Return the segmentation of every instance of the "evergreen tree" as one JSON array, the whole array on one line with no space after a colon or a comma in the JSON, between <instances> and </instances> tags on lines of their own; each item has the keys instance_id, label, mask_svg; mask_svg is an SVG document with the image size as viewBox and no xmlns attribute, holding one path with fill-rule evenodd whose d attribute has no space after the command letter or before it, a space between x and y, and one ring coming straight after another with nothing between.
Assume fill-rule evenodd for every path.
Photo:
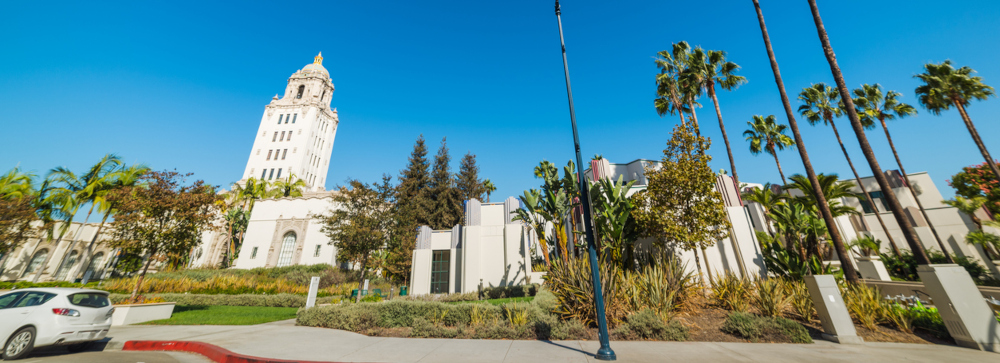
<instances>
[{"instance_id":1,"label":"evergreen tree","mask_svg":"<svg viewBox=\"0 0 1000 363\"><path fill-rule=\"evenodd\" d=\"M483 196L486 192L484 183L478 177L479 168L476 162L476 156L470 152L463 157L461 162L460 171L456 178L457 187L460 192L461 200L464 201L474 198L484 202Z\"/></svg>"},{"instance_id":2,"label":"evergreen tree","mask_svg":"<svg viewBox=\"0 0 1000 363\"><path fill-rule=\"evenodd\" d=\"M445 138L443 138L438 152L435 157L429 189L433 204L430 215L430 227L434 229L448 229L460 223L463 216L462 199L460 190L456 188L454 178L450 170L450 158Z\"/></svg>"},{"instance_id":3,"label":"evergreen tree","mask_svg":"<svg viewBox=\"0 0 1000 363\"><path fill-rule=\"evenodd\" d=\"M421 134L416 141L406 169L402 170L399 179L397 202L400 206L401 213L406 214L414 225L414 232L417 225L430 225L430 213L434 206L429 190L430 182L429 165L424 138Z\"/></svg>"}]
</instances>

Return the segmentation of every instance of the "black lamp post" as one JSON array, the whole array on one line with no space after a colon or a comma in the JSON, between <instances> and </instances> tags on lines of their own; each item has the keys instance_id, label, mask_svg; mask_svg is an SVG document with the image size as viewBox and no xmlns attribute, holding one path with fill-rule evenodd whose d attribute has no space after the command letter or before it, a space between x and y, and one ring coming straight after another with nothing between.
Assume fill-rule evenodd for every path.
<instances>
[{"instance_id":1,"label":"black lamp post","mask_svg":"<svg viewBox=\"0 0 1000 363\"><path fill-rule=\"evenodd\" d=\"M568 98L571 122L572 126L579 183L580 198L584 215L583 221L588 248L588 252L592 275L599 332L600 347L596 355L597 360L616 360L616 354L610 347L605 309L595 243L593 223L591 209L589 188L581 155L581 151L576 122L565 45L561 20L561 13L559 1L555 0L555 12L557 17Z\"/></svg>"}]
</instances>

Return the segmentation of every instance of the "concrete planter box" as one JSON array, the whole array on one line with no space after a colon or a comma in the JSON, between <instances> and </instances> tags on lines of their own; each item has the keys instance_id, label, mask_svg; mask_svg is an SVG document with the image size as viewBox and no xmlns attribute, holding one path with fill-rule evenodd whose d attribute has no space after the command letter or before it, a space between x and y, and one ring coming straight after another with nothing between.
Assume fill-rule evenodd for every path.
<instances>
[{"instance_id":1,"label":"concrete planter box","mask_svg":"<svg viewBox=\"0 0 1000 363\"><path fill-rule=\"evenodd\" d=\"M163 303L138 304L130 305L116 305L112 318L112 326L130 325L155 320L167 319L171 317L176 303L172 302L167 302Z\"/></svg>"},{"instance_id":2,"label":"concrete planter box","mask_svg":"<svg viewBox=\"0 0 1000 363\"><path fill-rule=\"evenodd\" d=\"M867 257L861 257L857 258L856 262L858 270L864 279L871 280L891 281L891 278L879 256L871 256Z\"/></svg>"}]
</instances>

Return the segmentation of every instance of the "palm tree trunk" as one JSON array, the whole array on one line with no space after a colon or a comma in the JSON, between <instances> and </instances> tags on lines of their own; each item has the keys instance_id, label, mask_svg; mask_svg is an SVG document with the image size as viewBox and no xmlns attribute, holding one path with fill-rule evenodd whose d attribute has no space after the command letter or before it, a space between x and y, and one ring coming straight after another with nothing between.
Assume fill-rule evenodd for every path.
<instances>
[{"instance_id":1,"label":"palm tree trunk","mask_svg":"<svg viewBox=\"0 0 1000 363\"><path fill-rule=\"evenodd\" d=\"M773 152L771 153L775 160L777 167L778 170L782 180L782 186L783 188L788 184L786 179L784 175L779 161L777 155L776 157L776 153Z\"/></svg>"},{"instance_id":2,"label":"palm tree trunk","mask_svg":"<svg viewBox=\"0 0 1000 363\"><path fill-rule=\"evenodd\" d=\"M842 269L848 282L853 283L859 283L858 275L844 245L838 229L821 188L817 177L812 166L787 95L774 54L758 0L753 0L763 38L774 76L789 123L790 128L792 129L796 144L814 192L817 198L817 204L828 230L829 234L838 254Z\"/></svg>"},{"instance_id":3,"label":"palm tree trunk","mask_svg":"<svg viewBox=\"0 0 1000 363\"><path fill-rule=\"evenodd\" d=\"M675 109L680 118L682 125L686 125L686 121L681 108L682 104L673 92L671 92L671 99Z\"/></svg>"},{"instance_id":4,"label":"palm tree trunk","mask_svg":"<svg viewBox=\"0 0 1000 363\"><path fill-rule=\"evenodd\" d=\"M860 145L883 194L913 253L918 264L928 265L930 262L910 222L906 216L887 179L882 172L877 160L871 148L859 119L851 97L836 60L816 4L815 0L808 0L820 40L835 80L850 121ZM842 253L842 245L838 245L838 253Z\"/></svg>"},{"instance_id":5,"label":"palm tree trunk","mask_svg":"<svg viewBox=\"0 0 1000 363\"><path fill-rule=\"evenodd\" d=\"M952 100L959 112L976 145L992 171L996 179L1000 181L1000 170L992 157L986 148L975 127L967 113L961 99L953 95Z\"/></svg>"},{"instance_id":6,"label":"palm tree trunk","mask_svg":"<svg viewBox=\"0 0 1000 363\"><path fill-rule=\"evenodd\" d=\"M927 222L940 248L941 248L947 259L948 263L954 263L952 256L946 248L931 220L927 214L918 197L916 192L913 188L913 184L911 183L905 170L892 140L883 116L878 118L881 123L887 139L901 173L906 181L907 187L916 202L919 209L922 215Z\"/></svg>"},{"instance_id":7,"label":"palm tree trunk","mask_svg":"<svg viewBox=\"0 0 1000 363\"><path fill-rule=\"evenodd\" d=\"M71 280L75 278L72 276L78 276L82 279L89 267L93 253L93 248L98 238L102 231L105 224L111 213L110 207L103 217L101 222L86 250L84 256L82 256L80 268L71 274Z\"/></svg>"},{"instance_id":8,"label":"palm tree trunk","mask_svg":"<svg viewBox=\"0 0 1000 363\"><path fill-rule=\"evenodd\" d=\"M874 213L893 250L893 252L897 257L901 256L900 251L893 238L887 228L872 198L862 182L844 145L833 120L828 118L828 123L830 124L847 161L858 185L862 191L867 201L874 211ZM863 214L860 219L864 227L867 229L867 224L864 220Z\"/></svg>"},{"instance_id":9,"label":"palm tree trunk","mask_svg":"<svg viewBox=\"0 0 1000 363\"><path fill-rule=\"evenodd\" d=\"M693 123L695 130L697 136L700 136L700 129L698 121L694 107L694 102L689 100L688 105L689 109L690 108L691 119Z\"/></svg>"},{"instance_id":10,"label":"palm tree trunk","mask_svg":"<svg viewBox=\"0 0 1000 363\"><path fill-rule=\"evenodd\" d=\"M719 123L720 128L724 142L726 147L732 173L737 189L739 192L740 185L734 161L733 154L723 121L720 108L714 88L714 82L709 82L708 87L708 92L713 102Z\"/></svg>"},{"instance_id":11,"label":"palm tree trunk","mask_svg":"<svg viewBox=\"0 0 1000 363\"><path fill-rule=\"evenodd\" d=\"M47 265L51 260L65 235L66 231L60 233L59 237L57 238L51 251L46 257L42 264L39 266L39 270L35 272L35 275L32 280L32 283L37 283L42 273ZM29 255L29 264L30 262L30 258L34 257L34 251L30 257ZM40 242L36 247L37 252L37 247L42 243ZM71 225L71 221L68 221L69 225Z\"/></svg>"}]
</instances>

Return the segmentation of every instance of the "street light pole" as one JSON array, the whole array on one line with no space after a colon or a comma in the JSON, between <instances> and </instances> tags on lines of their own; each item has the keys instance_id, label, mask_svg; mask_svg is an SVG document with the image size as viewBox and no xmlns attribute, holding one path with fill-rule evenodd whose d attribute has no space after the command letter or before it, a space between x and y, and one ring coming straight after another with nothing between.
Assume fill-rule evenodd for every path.
<instances>
[{"instance_id":1,"label":"street light pole","mask_svg":"<svg viewBox=\"0 0 1000 363\"><path fill-rule=\"evenodd\" d=\"M616 354L610 347L606 316L594 236L589 188L581 155L581 151L575 116L566 51L561 20L561 9L558 0L555 0L555 11L557 18L568 98L570 115L574 140L575 152L579 183L580 199L584 215L583 221L588 248L588 252L592 275L599 333L600 347L596 355L597 360L616 360Z\"/></svg>"}]
</instances>

